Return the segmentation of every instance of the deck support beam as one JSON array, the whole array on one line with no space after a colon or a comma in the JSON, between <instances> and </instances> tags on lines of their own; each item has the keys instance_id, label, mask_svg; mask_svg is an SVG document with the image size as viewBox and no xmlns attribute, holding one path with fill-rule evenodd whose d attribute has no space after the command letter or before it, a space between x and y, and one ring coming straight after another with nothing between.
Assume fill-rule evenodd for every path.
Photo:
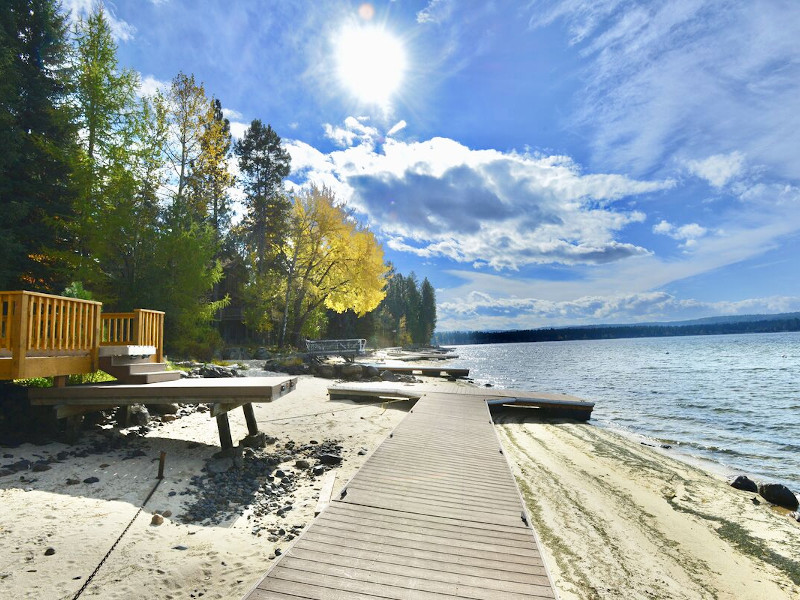
<instances>
[{"instance_id":1,"label":"deck support beam","mask_svg":"<svg viewBox=\"0 0 800 600\"><path fill-rule=\"evenodd\" d=\"M249 435L253 436L259 433L258 425L255 417L254 410L252 403L249 402L242 405L242 407L247 425Z\"/></svg>"},{"instance_id":2,"label":"deck support beam","mask_svg":"<svg viewBox=\"0 0 800 600\"><path fill-rule=\"evenodd\" d=\"M233 449L233 444L228 416L227 412L225 412L216 416L221 447L223 452L230 451Z\"/></svg>"}]
</instances>

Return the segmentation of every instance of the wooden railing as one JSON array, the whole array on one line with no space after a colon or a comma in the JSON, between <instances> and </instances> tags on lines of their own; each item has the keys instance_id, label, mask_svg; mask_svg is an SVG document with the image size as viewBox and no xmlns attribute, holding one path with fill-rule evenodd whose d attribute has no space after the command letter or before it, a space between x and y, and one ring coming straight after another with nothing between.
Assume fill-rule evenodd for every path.
<instances>
[{"instance_id":1,"label":"wooden railing","mask_svg":"<svg viewBox=\"0 0 800 600\"><path fill-rule=\"evenodd\" d=\"M152 346L156 348L156 362L162 362L163 356L163 332L164 312L145 309L136 309L132 312L126 313L102 313L102 330L100 345L106 346L123 345Z\"/></svg>"},{"instance_id":2,"label":"wooden railing","mask_svg":"<svg viewBox=\"0 0 800 600\"><path fill-rule=\"evenodd\" d=\"M11 379L93 372L98 369L101 303L26 291L0 292L0 379Z\"/></svg>"}]
</instances>

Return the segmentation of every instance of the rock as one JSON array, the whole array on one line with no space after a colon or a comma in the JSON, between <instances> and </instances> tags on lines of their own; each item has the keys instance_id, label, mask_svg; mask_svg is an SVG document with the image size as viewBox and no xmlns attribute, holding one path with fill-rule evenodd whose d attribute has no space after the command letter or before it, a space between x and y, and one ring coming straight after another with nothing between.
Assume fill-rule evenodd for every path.
<instances>
[{"instance_id":1,"label":"rock","mask_svg":"<svg viewBox=\"0 0 800 600\"><path fill-rule=\"evenodd\" d=\"M368 449L364 447L361 447L358 452L358 455L365 455L368 453Z\"/></svg>"},{"instance_id":2,"label":"rock","mask_svg":"<svg viewBox=\"0 0 800 600\"><path fill-rule=\"evenodd\" d=\"M755 482L754 482L745 475L739 475L730 484L733 488L745 491L756 493L758 492L758 487Z\"/></svg>"},{"instance_id":3,"label":"rock","mask_svg":"<svg viewBox=\"0 0 800 600\"><path fill-rule=\"evenodd\" d=\"M178 413L180 409L179 405L176 403L167 403L165 404L150 404L146 405L148 409L152 414L161 415L174 415Z\"/></svg>"},{"instance_id":4,"label":"rock","mask_svg":"<svg viewBox=\"0 0 800 600\"><path fill-rule=\"evenodd\" d=\"M66 481L66 485L76 485L80 483L80 480L76 478L68 478Z\"/></svg>"},{"instance_id":5,"label":"rock","mask_svg":"<svg viewBox=\"0 0 800 600\"><path fill-rule=\"evenodd\" d=\"M209 473L216 474L223 473L229 471L234 465L233 459L230 457L225 457L214 459L209 461L207 467Z\"/></svg>"},{"instance_id":6,"label":"rock","mask_svg":"<svg viewBox=\"0 0 800 600\"><path fill-rule=\"evenodd\" d=\"M340 366L340 373L343 378L350 380L356 380L361 379L362 375L362 366L359 364L350 363L346 363Z\"/></svg>"},{"instance_id":7,"label":"rock","mask_svg":"<svg viewBox=\"0 0 800 600\"><path fill-rule=\"evenodd\" d=\"M322 465L317 465L313 467L312 472L313 475L316 476L322 475L325 471L325 467Z\"/></svg>"},{"instance_id":8,"label":"rock","mask_svg":"<svg viewBox=\"0 0 800 600\"><path fill-rule=\"evenodd\" d=\"M338 455L327 453L325 453L318 456L318 458L322 464L327 465L337 465L342 463L342 457Z\"/></svg>"},{"instance_id":9,"label":"rock","mask_svg":"<svg viewBox=\"0 0 800 600\"><path fill-rule=\"evenodd\" d=\"M795 511L790 513L789 512L789 517L790 517L799 522L800 522L800 512Z\"/></svg>"},{"instance_id":10,"label":"rock","mask_svg":"<svg viewBox=\"0 0 800 600\"><path fill-rule=\"evenodd\" d=\"M151 520L151 525L156 526L163 524L164 520L163 516L159 514L153 514Z\"/></svg>"},{"instance_id":11,"label":"rock","mask_svg":"<svg viewBox=\"0 0 800 600\"><path fill-rule=\"evenodd\" d=\"M258 432L258 433L247 436L241 440L241 445L250 448L264 448L267 444L267 435L263 432Z\"/></svg>"},{"instance_id":12,"label":"rock","mask_svg":"<svg viewBox=\"0 0 800 600\"><path fill-rule=\"evenodd\" d=\"M205 378L229 378L236 377L237 373L236 369L212 364L204 364L199 370L200 375Z\"/></svg>"},{"instance_id":13,"label":"rock","mask_svg":"<svg viewBox=\"0 0 800 600\"><path fill-rule=\"evenodd\" d=\"M183 551L188 550L188 547L183 545L178 545L171 548L173 549Z\"/></svg>"},{"instance_id":14,"label":"rock","mask_svg":"<svg viewBox=\"0 0 800 600\"><path fill-rule=\"evenodd\" d=\"M300 459L295 462L295 467L299 469L307 469L311 467L310 462L304 459Z\"/></svg>"},{"instance_id":15,"label":"rock","mask_svg":"<svg viewBox=\"0 0 800 600\"><path fill-rule=\"evenodd\" d=\"M388 370L380 371L379 377L384 381L395 382L399 381L398 375Z\"/></svg>"},{"instance_id":16,"label":"rock","mask_svg":"<svg viewBox=\"0 0 800 600\"><path fill-rule=\"evenodd\" d=\"M88 484L92 484L96 483L100 481L99 478L95 477L90 477L83 480L83 483Z\"/></svg>"},{"instance_id":17,"label":"rock","mask_svg":"<svg viewBox=\"0 0 800 600\"><path fill-rule=\"evenodd\" d=\"M23 471L31 469L32 464L29 460L23 459L17 462L4 466L7 468L15 472Z\"/></svg>"},{"instance_id":18,"label":"rock","mask_svg":"<svg viewBox=\"0 0 800 600\"><path fill-rule=\"evenodd\" d=\"M267 348L263 347L259 347L255 353L254 358L258 360L266 360L270 359L272 355Z\"/></svg>"},{"instance_id":19,"label":"rock","mask_svg":"<svg viewBox=\"0 0 800 600\"><path fill-rule=\"evenodd\" d=\"M380 371L377 367L370 365L362 367L362 377L371 379L376 378L380 376Z\"/></svg>"},{"instance_id":20,"label":"rock","mask_svg":"<svg viewBox=\"0 0 800 600\"><path fill-rule=\"evenodd\" d=\"M767 501L790 510L797 510L800 505L796 496L783 484L772 483L768 484L762 484L758 486L758 493Z\"/></svg>"},{"instance_id":21,"label":"rock","mask_svg":"<svg viewBox=\"0 0 800 600\"><path fill-rule=\"evenodd\" d=\"M45 462L39 462L35 463L32 467L32 471L37 472L42 472L47 471L51 469L51 466Z\"/></svg>"},{"instance_id":22,"label":"rock","mask_svg":"<svg viewBox=\"0 0 800 600\"><path fill-rule=\"evenodd\" d=\"M44 555L47 556L51 556L55 554L57 552L56 551L53 547L49 547L45 550Z\"/></svg>"},{"instance_id":23,"label":"rock","mask_svg":"<svg viewBox=\"0 0 800 600\"><path fill-rule=\"evenodd\" d=\"M161 421L165 423L172 422L178 419L177 415L169 414L161 416Z\"/></svg>"},{"instance_id":24,"label":"rock","mask_svg":"<svg viewBox=\"0 0 800 600\"><path fill-rule=\"evenodd\" d=\"M760 505L760 501L755 497L753 497L752 496L751 501L754 505Z\"/></svg>"},{"instance_id":25,"label":"rock","mask_svg":"<svg viewBox=\"0 0 800 600\"><path fill-rule=\"evenodd\" d=\"M314 369L314 374L319 377L331 379L335 377L335 370L333 365L326 364L317 365Z\"/></svg>"},{"instance_id":26,"label":"rock","mask_svg":"<svg viewBox=\"0 0 800 600\"><path fill-rule=\"evenodd\" d=\"M172 516L172 514L171 510L167 510L163 511L162 515L164 518L168 518Z\"/></svg>"},{"instance_id":27,"label":"rock","mask_svg":"<svg viewBox=\"0 0 800 600\"><path fill-rule=\"evenodd\" d=\"M149 412L145 406L139 404L130 406L129 417L129 425L134 426L146 426L150 418Z\"/></svg>"},{"instance_id":28,"label":"rock","mask_svg":"<svg viewBox=\"0 0 800 600\"><path fill-rule=\"evenodd\" d=\"M9 469L0 469L0 477L8 476L9 475L14 474L14 471L13 471Z\"/></svg>"}]
</instances>

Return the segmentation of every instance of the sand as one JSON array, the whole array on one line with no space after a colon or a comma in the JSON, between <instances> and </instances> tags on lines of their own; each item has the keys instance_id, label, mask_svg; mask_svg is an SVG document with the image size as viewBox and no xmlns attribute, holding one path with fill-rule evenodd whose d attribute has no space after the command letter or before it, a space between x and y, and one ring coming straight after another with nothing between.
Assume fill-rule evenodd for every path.
<instances>
[{"instance_id":1,"label":"sand","mask_svg":"<svg viewBox=\"0 0 800 600\"><path fill-rule=\"evenodd\" d=\"M753 504L754 495L731 489L721 477L675 458L673 453L643 446L637 441L585 423L516 423L506 419L497 426L535 526L559 595L564 600L606 598L644 599L749 598L800 598L800 525L767 503ZM0 477L0 598L71 599L136 513L155 483L158 452L167 451L166 477L81 598L240 599L271 565L270 555L289 546L285 536L270 542L269 528L309 525L324 477L304 476L293 496L293 509L283 517L250 518L253 510L231 507L232 517L218 525L181 523L180 516L193 496L181 495L218 447L216 425L207 413L195 413L153 429L142 442L145 455L125 460L127 450L69 458L46 472ZM296 391L273 402L254 406L260 428L284 443L291 438L299 447L313 441L337 440L343 444L343 464L336 469L335 494L368 457L361 448L372 452L405 415L401 404L384 406L327 400L327 380L301 376ZM46 456L71 448L54 443L0 450L14 455L3 463ZM230 414L234 441L243 438L247 430L240 410ZM149 524L155 510L173 512L160 527ZM65 485L66 478L99 477L96 484Z\"/></svg>"}]
</instances>

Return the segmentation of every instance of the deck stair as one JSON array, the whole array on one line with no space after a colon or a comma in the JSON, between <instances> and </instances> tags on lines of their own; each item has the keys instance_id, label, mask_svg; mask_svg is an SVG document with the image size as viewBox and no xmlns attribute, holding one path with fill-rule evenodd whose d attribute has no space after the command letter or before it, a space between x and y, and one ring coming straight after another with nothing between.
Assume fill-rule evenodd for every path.
<instances>
[{"instance_id":1,"label":"deck stair","mask_svg":"<svg viewBox=\"0 0 800 600\"><path fill-rule=\"evenodd\" d=\"M99 361L101 369L123 383L130 384L149 384L180 379L180 372L167 370L165 362L151 362L151 357L156 351L150 352L148 348L141 354L131 354L126 350L122 353L103 356L103 352L111 348L127 349L127 346L119 347L107 346L101 348L101 355Z\"/></svg>"}]
</instances>

